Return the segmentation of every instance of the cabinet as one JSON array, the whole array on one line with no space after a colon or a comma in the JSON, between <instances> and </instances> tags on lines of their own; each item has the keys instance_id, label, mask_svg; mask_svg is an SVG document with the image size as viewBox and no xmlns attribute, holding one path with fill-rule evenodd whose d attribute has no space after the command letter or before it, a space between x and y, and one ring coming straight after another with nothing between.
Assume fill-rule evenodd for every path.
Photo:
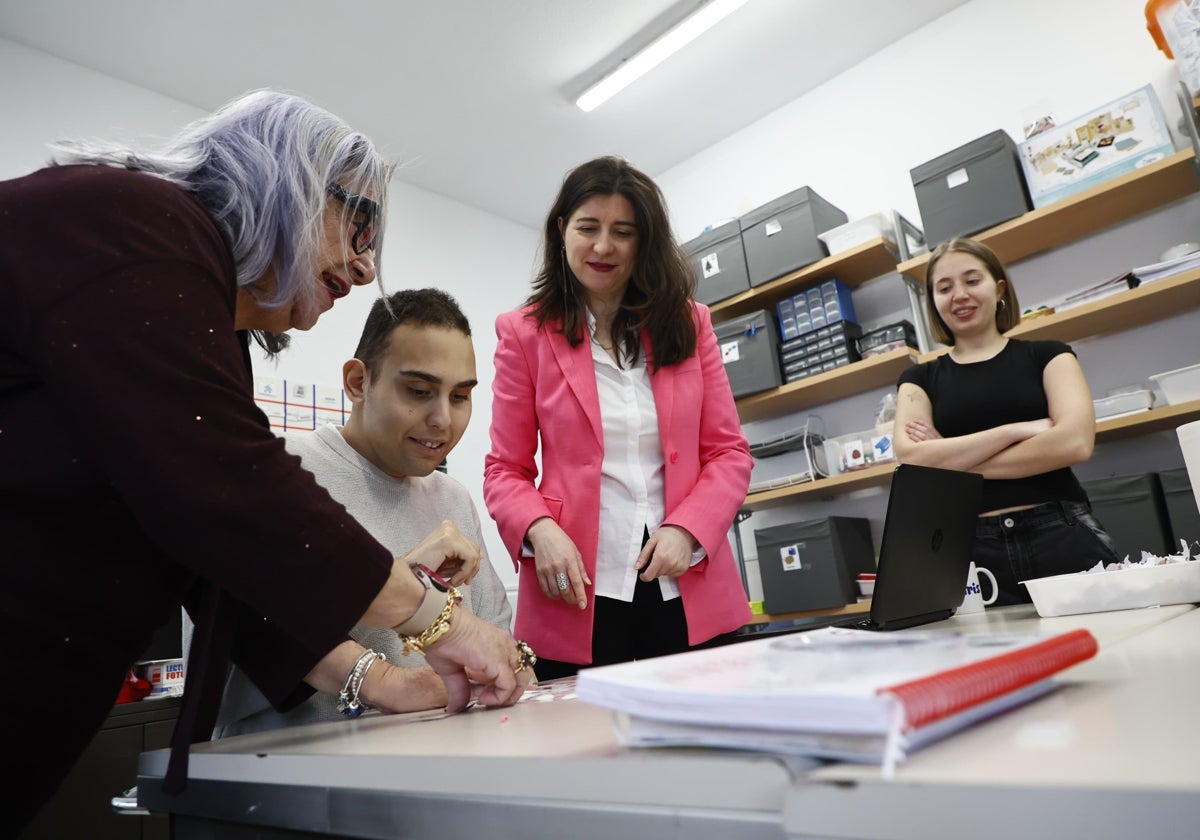
<instances>
[{"instance_id":1,"label":"cabinet","mask_svg":"<svg viewBox=\"0 0 1200 840\"><path fill-rule=\"evenodd\" d=\"M1047 251L1199 191L1200 185L1193 173L1194 152L1186 150L1053 204L1030 212L972 237L992 247L1006 264ZM1200 307L1200 271L1192 271L1060 313L1023 322L1009 332L1010 337L1051 338L1068 341L1117 332ZM743 422L788 414L894 383L904 368L933 356L899 350L739 400L736 405ZM713 306L714 321L759 308L771 309L780 298L834 275L852 287L893 270L914 288L922 288L929 254L897 263L880 239L809 266ZM742 510L754 511L806 500L826 499L862 489L887 485L894 465L889 463L808 483L750 494ZM1199 400L1097 423L1097 442L1117 440L1172 428L1200 418Z\"/></svg>"},{"instance_id":2,"label":"cabinet","mask_svg":"<svg viewBox=\"0 0 1200 840\"><path fill-rule=\"evenodd\" d=\"M111 807L111 799L137 783L137 767L140 754L144 751L168 747L181 701L176 697L116 705L57 792L20 836L18 840L60 840L64 838L78 838L124 840L166 840L170 835L169 818L161 814L143 816L116 814ZM19 790L19 779L8 784ZM53 726L50 718L45 725Z\"/></svg>"}]
</instances>

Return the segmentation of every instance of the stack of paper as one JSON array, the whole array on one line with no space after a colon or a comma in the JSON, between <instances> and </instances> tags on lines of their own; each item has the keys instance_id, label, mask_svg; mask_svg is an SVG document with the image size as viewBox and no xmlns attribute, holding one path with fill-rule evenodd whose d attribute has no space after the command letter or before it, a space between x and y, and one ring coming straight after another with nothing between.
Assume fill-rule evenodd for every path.
<instances>
[{"instance_id":1,"label":"stack of paper","mask_svg":"<svg viewBox=\"0 0 1200 840\"><path fill-rule=\"evenodd\" d=\"M1169 260L1133 269L1132 274L1139 280L1144 283L1152 282L1170 277L1188 270L1200 268L1200 251L1194 251Z\"/></svg>"},{"instance_id":2,"label":"stack of paper","mask_svg":"<svg viewBox=\"0 0 1200 840\"><path fill-rule=\"evenodd\" d=\"M1081 305L1102 299L1138 286L1140 280L1135 277L1133 272L1124 272L1118 276L1070 294L1060 301L1055 302L1054 307L1056 312L1065 311Z\"/></svg>"},{"instance_id":3,"label":"stack of paper","mask_svg":"<svg viewBox=\"0 0 1200 840\"><path fill-rule=\"evenodd\" d=\"M828 628L776 638L762 639L670 656L582 670L576 687L581 700L617 711L617 732L627 744L639 746L705 746L761 750L853 761L882 762L886 773L909 752L972 723L1053 689L1052 675L1097 653L1096 640L1084 629L1047 637L1024 634L963 634L947 631L884 633L841 628Z\"/></svg>"}]
</instances>

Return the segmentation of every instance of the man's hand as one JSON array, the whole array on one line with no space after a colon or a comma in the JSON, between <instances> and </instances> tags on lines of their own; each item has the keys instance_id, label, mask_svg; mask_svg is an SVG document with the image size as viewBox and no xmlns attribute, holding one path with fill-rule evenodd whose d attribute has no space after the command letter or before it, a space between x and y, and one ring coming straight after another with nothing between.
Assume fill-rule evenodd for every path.
<instances>
[{"instance_id":1,"label":"man's hand","mask_svg":"<svg viewBox=\"0 0 1200 840\"><path fill-rule=\"evenodd\" d=\"M476 699L483 706L507 706L516 703L534 677L532 667L524 666L515 640L510 634L456 606L450 615L451 630L424 650L425 659L444 682L447 693L446 709L450 712L462 711L472 698L472 682L479 684Z\"/></svg>"},{"instance_id":2,"label":"man's hand","mask_svg":"<svg viewBox=\"0 0 1200 840\"><path fill-rule=\"evenodd\" d=\"M454 522L446 519L401 559L409 565L423 564L453 585L457 586L471 582L478 571L482 556L480 548L463 534Z\"/></svg>"}]
</instances>

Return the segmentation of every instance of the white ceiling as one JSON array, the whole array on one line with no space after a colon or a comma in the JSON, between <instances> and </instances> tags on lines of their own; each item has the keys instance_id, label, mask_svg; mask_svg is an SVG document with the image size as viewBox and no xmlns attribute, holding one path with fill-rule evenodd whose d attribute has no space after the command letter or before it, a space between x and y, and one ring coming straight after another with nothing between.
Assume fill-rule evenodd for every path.
<instances>
[{"instance_id":1,"label":"white ceiling","mask_svg":"<svg viewBox=\"0 0 1200 840\"><path fill-rule=\"evenodd\" d=\"M250 88L273 87L300 93L344 118L405 164L398 179L537 229L567 169L599 154L619 154L654 176L808 91L967 0L753 0L652 73L588 115L573 107L574 96L646 39L639 31L658 32L696 6L697 0L356 0L335 3L324 0L0 0L0 36L209 111Z\"/></svg>"}]
</instances>

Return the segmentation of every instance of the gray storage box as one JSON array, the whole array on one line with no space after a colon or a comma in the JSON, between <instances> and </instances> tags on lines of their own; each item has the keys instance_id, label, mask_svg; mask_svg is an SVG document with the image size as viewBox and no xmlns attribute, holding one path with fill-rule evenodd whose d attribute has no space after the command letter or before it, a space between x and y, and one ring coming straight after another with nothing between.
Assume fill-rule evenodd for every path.
<instances>
[{"instance_id":1,"label":"gray storage box","mask_svg":"<svg viewBox=\"0 0 1200 840\"><path fill-rule=\"evenodd\" d=\"M1172 548L1170 553L1177 554L1182 550L1180 540L1186 540L1191 549L1193 557L1197 556L1200 539L1200 514L1187 469L1183 467L1175 469L1158 472L1162 489L1172 536Z\"/></svg>"},{"instance_id":2,"label":"gray storage box","mask_svg":"<svg viewBox=\"0 0 1200 840\"><path fill-rule=\"evenodd\" d=\"M751 287L761 285L824 258L829 252L817 235L847 222L847 214L807 187L801 187L750 212L739 220Z\"/></svg>"},{"instance_id":3,"label":"gray storage box","mask_svg":"<svg viewBox=\"0 0 1200 840\"><path fill-rule=\"evenodd\" d=\"M875 571L875 557L869 521L864 518L835 516L826 518L771 527L754 531L765 609L768 614L775 615L799 611L835 608L856 601L858 593L856 578L859 573Z\"/></svg>"},{"instance_id":4,"label":"gray storage box","mask_svg":"<svg viewBox=\"0 0 1200 840\"><path fill-rule=\"evenodd\" d=\"M748 290L750 286L739 224L737 220L731 220L686 243L681 246L689 258L696 280L695 301L706 304L711 304Z\"/></svg>"},{"instance_id":5,"label":"gray storage box","mask_svg":"<svg viewBox=\"0 0 1200 840\"><path fill-rule=\"evenodd\" d=\"M738 398L777 387L783 383L779 360L779 335L774 316L763 309L713 325L734 397Z\"/></svg>"},{"instance_id":6,"label":"gray storage box","mask_svg":"<svg viewBox=\"0 0 1200 840\"><path fill-rule=\"evenodd\" d=\"M1171 535L1167 511L1159 475L1153 472L1080 481L1091 502L1093 512L1101 525L1111 535L1119 560L1128 556L1131 562L1139 561L1143 549L1159 556L1170 552Z\"/></svg>"},{"instance_id":7,"label":"gray storage box","mask_svg":"<svg viewBox=\"0 0 1200 840\"><path fill-rule=\"evenodd\" d=\"M952 237L971 235L1023 214L1032 208L1018 155L1017 146L1004 130L997 130L914 168L910 172L922 221L926 241L931 249Z\"/></svg>"}]
</instances>

